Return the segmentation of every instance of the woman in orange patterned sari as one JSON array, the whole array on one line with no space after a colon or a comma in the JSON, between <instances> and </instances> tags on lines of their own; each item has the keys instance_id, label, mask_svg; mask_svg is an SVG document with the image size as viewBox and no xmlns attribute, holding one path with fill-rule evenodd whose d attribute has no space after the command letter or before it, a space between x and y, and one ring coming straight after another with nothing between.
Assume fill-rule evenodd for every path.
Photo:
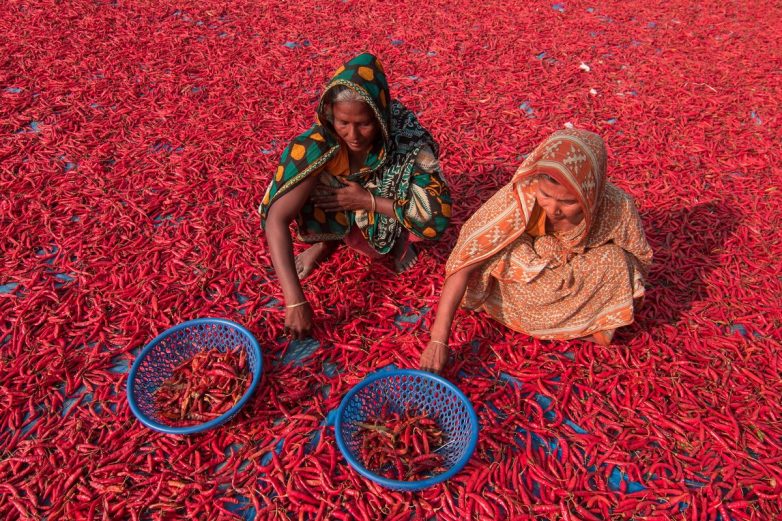
<instances>
[{"instance_id":1,"label":"woman in orange patterned sari","mask_svg":"<svg viewBox=\"0 0 782 521\"><path fill-rule=\"evenodd\" d=\"M601 136L582 130L563 130L554 133L528 156L509 183L488 200L464 225L446 266L446 277L429 343L421 356L421 368L440 372L448 361L450 329L457 307L483 311L513 330L542 339L585 339L607 345L616 329L632 323L634 310L644 295L644 278L651 264L652 252L646 240L638 213L630 196L606 180L606 150Z\"/></svg>"}]
</instances>

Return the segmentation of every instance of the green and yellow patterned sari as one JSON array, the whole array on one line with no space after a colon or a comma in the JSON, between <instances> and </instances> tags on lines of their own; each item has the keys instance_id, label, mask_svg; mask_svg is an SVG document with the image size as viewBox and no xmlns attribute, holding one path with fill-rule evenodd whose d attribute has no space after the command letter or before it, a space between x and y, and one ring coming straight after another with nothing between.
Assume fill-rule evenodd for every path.
<instances>
[{"instance_id":1,"label":"green and yellow patterned sari","mask_svg":"<svg viewBox=\"0 0 782 521\"><path fill-rule=\"evenodd\" d=\"M285 150L259 209L264 225L271 204L311 175L320 175L322 183L329 179L327 165L340 151L341 144L327 116L329 108L329 90L342 85L353 90L370 106L379 123L381 137L368 154L364 167L358 172L349 174L346 178L359 183L377 196L391 199L394 203L394 218L361 210L357 211L323 212L309 201L303 206L297 220L299 239L309 243L343 239L355 224L373 249L382 254L387 254L405 230L423 239L434 240L440 238L451 218L451 199L437 159L438 147L431 135L421 126L412 112L390 97L387 80L380 62L375 56L365 53L354 58L338 69L321 98L317 112L318 122L291 142Z\"/></svg>"}]
</instances>

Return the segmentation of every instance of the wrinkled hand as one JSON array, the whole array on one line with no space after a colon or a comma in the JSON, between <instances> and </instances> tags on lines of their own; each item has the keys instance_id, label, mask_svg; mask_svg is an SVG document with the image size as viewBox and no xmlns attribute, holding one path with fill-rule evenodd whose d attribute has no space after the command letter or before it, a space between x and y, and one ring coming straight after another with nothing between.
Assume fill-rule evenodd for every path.
<instances>
[{"instance_id":1,"label":"wrinkled hand","mask_svg":"<svg viewBox=\"0 0 782 521\"><path fill-rule=\"evenodd\" d=\"M310 304L286 309L286 315L285 320L284 333L292 339L303 339L311 336L312 324L312 317L313 313Z\"/></svg>"},{"instance_id":2,"label":"wrinkled hand","mask_svg":"<svg viewBox=\"0 0 782 521\"><path fill-rule=\"evenodd\" d=\"M430 341L421 356L420 363L420 369L438 374L445 368L449 358L449 347L443 344Z\"/></svg>"},{"instance_id":3,"label":"wrinkled hand","mask_svg":"<svg viewBox=\"0 0 782 521\"><path fill-rule=\"evenodd\" d=\"M367 190L359 183L338 178L336 179L345 186L336 188L327 186L320 186L316 187L311 196L311 198L315 206L329 212L351 210L371 209L371 196Z\"/></svg>"}]
</instances>

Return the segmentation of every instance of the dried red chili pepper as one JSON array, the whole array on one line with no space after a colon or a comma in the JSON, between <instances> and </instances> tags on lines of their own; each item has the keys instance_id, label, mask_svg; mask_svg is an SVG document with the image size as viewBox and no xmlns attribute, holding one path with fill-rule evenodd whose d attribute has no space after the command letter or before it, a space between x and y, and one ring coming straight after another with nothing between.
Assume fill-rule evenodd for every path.
<instances>
[{"instance_id":1,"label":"dried red chili pepper","mask_svg":"<svg viewBox=\"0 0 782 521\"><path fill-rule=\"evenodd\" d=\"M363 465L368 469L390 479L405 481L415 481L427 478L445 470L443 456L437 452L446 442L446 437L436 422L427 416L410 412L401 414L384 412L369 421L356 423L361 444L360 454Z\"/></svg>"},{"instance_id":2,"label":"dried red chili pepper","mask_svg":"<svg viewBox=\"0 0 782 521\"><path fill-rule=\"evenodd\" d=\"M251 383L252 376L248 369L245 349L239 348L223 352L216 349L203 350L174 368L170 377L166 379L154 393L155 404L159 416L172 425L181 426L204 422L218 417L237 403Z\"/></svg>"}]
</instances>

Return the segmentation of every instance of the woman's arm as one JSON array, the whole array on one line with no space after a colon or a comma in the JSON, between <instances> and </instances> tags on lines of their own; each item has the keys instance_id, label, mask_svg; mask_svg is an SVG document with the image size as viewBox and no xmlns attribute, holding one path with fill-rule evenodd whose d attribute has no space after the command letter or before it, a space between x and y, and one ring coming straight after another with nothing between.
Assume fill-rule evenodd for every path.
<instances>
[{"instance_id":1,"label":"woman's arm","mask_svg":"<svg viewBox=\"0 0 782 521\"><path fill-rule=\"evenodd\" d=\"M277 200L269 209L265 227L272 263L282 288L286 306L292 305L306 301L296 270L291 237L289 226L306 202L317 183L318 176L314 175L308 178ZM308 304L286 309L285 327L294 339L304 338L310 335L312 324L312 307Z\"/></svg>"},{"instance_id":2,"label":"woman's arm","mask_svg":"<svg viewBox=\"0 0 782 521\"><path fill-rule=\"evenodd\" d=\"M456 311L464 296L470 274L483 264L477 263L455 272L446 279L442 289L435 320L430 333L430 340L426 348L421 355L420 364L421 369L436 373L440 373L447 363L449 355L448 343L452 324Z\"/></svg>"}]
</instances>

